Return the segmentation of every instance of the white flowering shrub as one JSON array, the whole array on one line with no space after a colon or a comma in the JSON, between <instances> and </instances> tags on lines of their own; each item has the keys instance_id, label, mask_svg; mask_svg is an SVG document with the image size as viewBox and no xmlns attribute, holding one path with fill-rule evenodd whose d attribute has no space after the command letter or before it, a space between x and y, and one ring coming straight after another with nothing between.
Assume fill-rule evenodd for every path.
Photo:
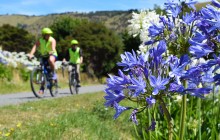
<instances>
[{"instance_id":1,"label":"white flowering shrub","mask_svg":"<svg viewBox=\"0 0 220 140\"><path fill-rule=\"evenodd\" d=\"M128 32L129 34L134 36L135 37L139 35L142 42L142 44L140 44L139 49L141 52L145 52L150 49L149 46L146 45L143 43L149 40L150 40L149 33L147 29L153 24L151 23L159 23L159 16L161 16L155 13L157 12L153 11L149 11L143 10L138 13L133 12L132 15L132 19L127 21L131 24L128 25Z\"/></svg>"},{"instance_id":2,"label":"white flowering shrub","mask_svg":"<svg viewBox=\"0 0 220 140\"><path fill-rule=\"evenodd\" d=\"M0 50L0 64L2 64L16 68L20 65L25 68L29 70L33 70L34 66L38 65L41 63L35 58L31 61L28 60L28 54L27 54L24 52L18 52L20 53L14 52L5 51L1 49ZM55 68L58 69L61 67L61 63L62 63L61 61L57 61L55 64Z\"/></svg>"}]
</instances>

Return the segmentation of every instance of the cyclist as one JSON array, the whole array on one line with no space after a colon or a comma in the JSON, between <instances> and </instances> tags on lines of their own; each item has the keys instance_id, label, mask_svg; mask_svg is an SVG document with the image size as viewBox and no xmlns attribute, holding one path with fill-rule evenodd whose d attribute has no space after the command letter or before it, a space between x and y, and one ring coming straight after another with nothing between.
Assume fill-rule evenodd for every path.
<instances>
[{"instance_id":1,"label":"cyclist","mask_svg":"<svg viewBox=\"0 0 220 140\"><path fill-rule=\"evenodd\" d=\"M70 72L72 71L72 67L75 66L76 66L76 78L78 85L76 86L80 87L81 86L80 83L80 65L83 61L82 49L79 46L78 48L78 44L79 44L77 40L73 39L75 40L73 40L70 42L71 46L72 47L68 49L64 58L63 59L63 63L66 63L64 62L69 61L70 64L68 70ZM73 64L75 65L70 65Z\"/></svg>"},{"instance_id":2,"label":"cyclist","mask_svg":"<svg viewBox=\"0 0 220 140\"><path fill-rule=\"evenodd\" d=\"M51 74L50 74L53 80L57 79L55 72L55 62L57 59L58 55L56 49L56 40L50 35L53 34L53 33L51 29L46 27L42 29L42 37L38 40L36 42L32 48L31 52L29 54L29 59L31 59L36 51L37 50L38 50L40 54L43 58L42 62L43 61L48 61L49 64L51 69ZM44 89L41 88L39 92L42 92L43 94Z\"/></svg>"}]
</instances>

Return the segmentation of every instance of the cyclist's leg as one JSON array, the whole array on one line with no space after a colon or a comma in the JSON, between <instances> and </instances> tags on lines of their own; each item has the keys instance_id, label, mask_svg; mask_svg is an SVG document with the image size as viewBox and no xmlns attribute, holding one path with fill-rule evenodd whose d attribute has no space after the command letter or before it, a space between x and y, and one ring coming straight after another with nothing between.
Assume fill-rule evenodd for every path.
<instances>
[{"instance_id":1,"label":"cyclist's leg","mask_svg":"<svg viewBox=\"0 0 220 140\"><path fill-rule=\"evenodd\" d=\"M52 71L54 71L55 70L55 66L56 56L52 55L50 55L48 59L49 64Z\"/></svg>"},{"instance_id":2,"label":"cyclist's leg","mask_svg":"<svg viewBox=\"0 0 220 140\"><path fill-rule=\"evenodd\" d=\"M51 73L53 77L52 77L54 80L58 78L57 77L55 71L55 62L57 58L55 55L50 55L48 59L49 64L51 69Z\"/></svg>"},{"instance_id":3,"label":"cyclist's leg","mask_svg":"<svg viewBox=\"0 0 220 140\"><path fill-rule=\"evenodd\" d=\"M72 65L69 65L68 68L68 74L69 72L69 75L72 70Z\"/></svg>"},{"instance_id":4,"label":"cyclist's leg","mask_svg":"<svg viewBox=\"0 0 220 140\"><path fill-rule=\"evenodd\" d=\"M78 85L80 87L81 86L80 83L80 78L81 80L80 75L80 64L76 64L76 79L78 83L77 87Z\"/></svg>"}]
</instances>

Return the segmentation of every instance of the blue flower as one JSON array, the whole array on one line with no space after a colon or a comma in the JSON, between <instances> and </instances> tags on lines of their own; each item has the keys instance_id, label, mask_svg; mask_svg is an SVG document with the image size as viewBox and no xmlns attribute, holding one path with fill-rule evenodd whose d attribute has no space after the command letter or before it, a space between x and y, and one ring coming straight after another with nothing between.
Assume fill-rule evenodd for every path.
<instances>
[{"instance_id":1,"label":"blue flower","mask_svg":"<svg viewBox=\"0 0 220 140\"><path fill-rule=\"evenodd\" d=\"M191 13L185 13L187 14L183 15L183 20L185 24L190 25L195 19L195 13L193 12L189 12Z\"/></svg>"},{"instance_id":2,"label":"blue flower","mask_svg":"<svg viewBox=\"0 0 220 140\"><path fill-rule=\"evenodd\" d=\"M214 6L208 5L206 9L204 7L201 11L202 15L203 13L204 21L207 22L210 26L210 28L208 30L209 33L217 29L220 29L220 12L213 7Z\"/></svg>"},{"instance_id":3,"label":"blue flower","mask_svg":"<svg viewBox=\"0 0 220 140\"><path fill-rule=\"evenodd\" d=\"M132 84L128 86L128 90L129 89L134 91L134 97L136 97L141 93L147 92L146 91L145 87L146 89L146 83L144 79L142 79L144 78L140 76L140 77L137 78L139 79L133 78L131 80Z\"/></svg>"},{"instance_id":4,"label":"blue flower","mask_svg":"<svg viewBox=\"0 0 220 140\"><path fill-rule=\"evenodd\" d=\"M154 24L152 25L148 28L149 36L151 37L155 37L163 33L164 27L163 25L158 25Z\"/></svg>"},{"instance_id":5,"label":"blue flower","mask_svg":"<svg viewBox=\"0 0 220 140\"><path fill-rule=\"evenodd\" d=\"M171 83L169 89L170 93L171 92L183 93L184 92L184 88L183 85L180 85L176 83Z\"/></svg>"},{"instance_id":6,"label":"blue flower","mask_svg":"<svg viewBox=\"0 0 220 140\"><path fill-rule=\"evenodd\" d=\"M151 95L150 97L147 97L146 100L147 104L148 102L149 107L150 107L157 102L156 101Z\"/></svg>"},{"instance_id":7,"label":"blue flower","mask_svg":"<svg viewBox=\"0 0 220 140\"><path fill-rule=\"evenodd\" d=\"M220 8L220 3L216 0L212 0L212 4L217 7Z\"/></svg>"},{"instance_id":8,"label":"blue flower","mask_svg":"<svg viewBox=\"0 0 220 140\"><path fill-rule=\"evenodd\" d=\"M136 109L134 109L131 114L130 117L131 120L137 125L138 125L138 123L136 115L138 110Z\"/></svg>"},{"instance_id":9,"label":"blue flower","mask_svg":"<svg viewBox=\"0 0 220 140\"><path fill-rule=\"evenodd\" d=\"M150 126L149 126L147 130L150 131L148 130L154 131L156 126L156 121L153 119Z\"/></svg>"},{"instance_id":10,"label":"blue flower","mask_svg":"<svg viewBox=\"0 0 220 140\"><path fill-rule=\"evenodd\" d=\"M138 65L142 65L141 64L138 59L134 51L132 49L132 53L128 52L125 52L125 54L121 54L122 61L117 63L118 67L119 66L125 67L122 69L125 71L127 71L132 68Z\"/></svg>"},{"instance_id":11,"label":"blue flower","mask_svg":"<svg viewBox=\"0 0 220 140\"><path fill-rule=\"evenodd\" d=\"M211 93L209 92L213 89L209 88L199 88L197 89L186 89L186 91L190 92L190 95L202 98L204 98L204 94L206 94Z\"/></svg>"},{"instance_id":12,"label":"blue flower","mask_svg":"<svg viewBox=\"0 0 220 140\"><path fill-rule=\"evenodd\" d=\"M150 84L153 88L154 86L153 93L151 94L156 95L157 95L160 90L163 90L167 87L165 86L169 81L169 79L168 78L162 79L161 78L160 74L157 79L156 77L152 75L151 74L149 78Z\"/></svg>"},{"instance_id":13,"label":"blue flower","mask_svg":"<svg viewBox=\"0 0 220 140\"><path fill-rule=\"evenodd\" d=\"M117 103L124 99L125 97L125 96L122 91L118 91L118 90L115 91L107 90L108 89L104 90L107 95L105 96L104 97L106 101L105 106L111 106L115 103L113 102L117 102Z\"/></svg>"},{"instance_id":14,"label":"blue flower","mask_svg":"<svg viewBox=\"0 0 220 140\"><path fill-rule=\"evenodd\" d=\"M173 63L170 63L171 72L170 70L169 75L171 77L175 77L176 79L176 81L179 85L180 83L180 78L185 72L185 67L190 61L189 57L187 56L189 55L183 55L180 59L180 60Z\"/></svg>"},{"instance_id":15,"label":"blue flower","mask_svg":"<svg viewBox=\"0 0 220 140\"><path fill-rule=\"evenodd\" d=\"M121 90L125 88L125 85L131 83L130 80L130 78L123 74L123 73L120 69L118 72L119 76L113 76L109 75L110 78L107 79L107 85L109 90Z\"/></svg>"},{"instance_id":16,"label":"blue flower","mask_svg":"<svg viewBox=\"0 0 220 140\"><path fill-rule=\"evenodd\" d=\"M216 85L220 85L220 74L216 74L214 77L214 82L215 80Z\"/></svg>"},{"instance_id":17,"label":"blue flower","mask_svg":"<svg viewBox=\"0 0 220 140\"><path fill-rule=\"evenodd\" d=\"M195 30L194 35L192 39L194 42L197 42L202 43L206 38L207 40L207 35L201 33L201 32L196 31Z\"/></svg>"},{"instance_id":18,"label":"blue flower","mask_svg":"<svg viewBox=\"0 0 220 140\"><path fill-rule=\"evenodd\" d=\"M116 102L114 102L114 107L116 111L115 116L114 114L114 119L117 119L121 113L132 108L128 107L125 107L121 106Z\"/></svg>"},{"instance_id":19,"label":"blue flower","mask_svg":"<svg viewBox=\"0 0 220 140\"><path fill-rule=\"evenodd\" d=\"M189 42L191 45L189 49L190 53L197 57L198 58L200 58L204 56L209 54L210 53L214 51L206 44L202 43L200 43L196 42L190 39Z\"/></svg>"},{"instance_id":20,"label":"blue flower","mask_svg":"<svg viewBox=\"0 0 220 140\"><path fill-rule=\"evenodd\" d=\"M154 55L155 58L162 55L162 54L166 52L166 47L167 49L165 40L161 40L158 45L156 49L155 48L154 53L155 57Z\"/></svg>"}]
</instances>

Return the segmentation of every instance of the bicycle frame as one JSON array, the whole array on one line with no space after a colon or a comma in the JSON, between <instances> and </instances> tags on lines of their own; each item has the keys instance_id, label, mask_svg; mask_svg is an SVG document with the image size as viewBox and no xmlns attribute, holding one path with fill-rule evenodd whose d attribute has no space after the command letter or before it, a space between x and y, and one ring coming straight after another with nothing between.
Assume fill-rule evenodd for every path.
<instances>
[{"instance_id":1,"label":"bicycle frame","mask_svg":"<svg viewBox=\"0 0 220 140\"><path fill-rule=\"evenodd\" d=\"M53 80L51 76L50 77L50 72L51 72L48 60L48 57L44 57L40 58L40 64L35 67L31 74L30 83L31 81L31 87L33 92L35 96L40 98L43 97L43 94L38 94L37 90L42 90L43 87L43 93L46 93L46 89L49 89L50 91L51 96L56 96L56 95L58 92L58 87L57 80ZM35 78L36 76L36 81L38 82L35 82Z\"/></svg>"}]
</instances>

